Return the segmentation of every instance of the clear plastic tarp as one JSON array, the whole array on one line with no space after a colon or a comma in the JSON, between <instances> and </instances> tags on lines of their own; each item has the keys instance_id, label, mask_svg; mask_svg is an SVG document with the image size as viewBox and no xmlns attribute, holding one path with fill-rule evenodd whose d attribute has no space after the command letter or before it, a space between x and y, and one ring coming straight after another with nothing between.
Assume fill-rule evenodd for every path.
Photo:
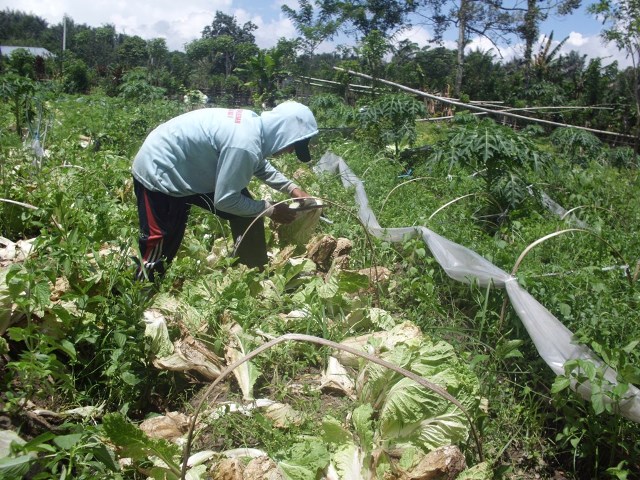
<instances>
[{"instance_id":1,"label":"clear plastic tarp","mask_svg":"<svg viewBox=\"0 0 640 480\"><path fill-rule=\"evenodd\" d=\"M542 305L519 285L517 279L496 266L477 253L461 245L455 243L422 226L383 229L379 224L369 204L363 182L354 174L342 158L330 152L326 152L315 167L316 173L325 172L339 175L345 188L354 188L360 219L371 234L378 238L393 242L400 242L406 239L419 236L424 240L434 257L449 276L457 281L469 283L474 281L481 285L494 285L501 288L505 288L512 305L527 331L541 357L557 375L564 374L566 361L578 359L589 360L604 369L604 378L613 386L617 384L617 373L611 368L607 367L597 355L587 347L573 342L573 333ZM640 390L631 384L623 399L618 406L620 413L627 418L640 423ZM577 386L575 382L571 385L584 399L591 400L591 389L588 381Z\"/></svg>"}]
</instances>

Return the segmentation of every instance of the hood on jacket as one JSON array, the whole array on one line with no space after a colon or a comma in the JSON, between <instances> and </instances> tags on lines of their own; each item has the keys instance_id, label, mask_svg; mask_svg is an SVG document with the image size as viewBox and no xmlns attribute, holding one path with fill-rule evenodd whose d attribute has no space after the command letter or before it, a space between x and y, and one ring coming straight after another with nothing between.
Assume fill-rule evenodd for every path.
<instances>
[{"instance_id":1,"label":"hood on jacket","mask_svg":"<svg viewBox=\"0 0 640 480\"><path fill-rule=\"evenodd\" d=\"M310 109L304 105L293 101L287 101L277 106L272 110L264 112L260 115L263 135L262 142L262 151L265 158L283 149L299 142L296 146L296 152L302 161L309 161L308 156L305 160L301 155L308 154L308 142L301 142L309 139L319 133L317 123Z\"/></svg>"}]
</instances>

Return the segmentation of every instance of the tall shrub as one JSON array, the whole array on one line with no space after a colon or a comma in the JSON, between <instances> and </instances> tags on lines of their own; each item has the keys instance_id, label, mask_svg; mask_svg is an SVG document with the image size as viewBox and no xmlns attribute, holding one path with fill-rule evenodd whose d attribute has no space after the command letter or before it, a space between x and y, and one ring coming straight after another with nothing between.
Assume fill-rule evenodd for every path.
<instances>
[{"instance_id":1,"label":"tall shrub","mask_svg":"<svg viewBox=\"0 0 640 480\"><path fill-rule=\"evenodd\" d=\"M428 115L424 105L412 97L404 94L385 94L376 99L373 103L363 108L359 118L358 134L377 148L384 148L388 145L393 145L396 156L403 146L412 146L417 139L416 120L420 117Z\"/></svg>"}]
</instances>

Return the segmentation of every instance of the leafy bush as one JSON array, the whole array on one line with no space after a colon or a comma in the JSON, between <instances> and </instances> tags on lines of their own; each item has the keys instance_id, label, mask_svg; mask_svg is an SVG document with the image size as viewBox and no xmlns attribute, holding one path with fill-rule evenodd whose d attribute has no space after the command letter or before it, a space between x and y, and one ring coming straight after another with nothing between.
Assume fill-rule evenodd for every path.
<instances>
[{"instance_id":1,"label":"leafy bush","mask_svg":"<svg viewBox=\"0 0 640 480\"><path fill-rule=\"evenodd\" d=\"M538 124L530 124L523 128L521 132L532 137L537 137L542 136L545 132L545 131L544 127Z\"/></svg>"},{"instance_id":2,"label":"leafy bush","mask_svg":"<svg viewBox=\"0 0 640 480\"><path fill-rule=\"evenodd\" d=\"M640 160L632 148L628 147L619 147L617 148L611 148L608 153L608 161L609 165L620 168L638 168L640 165Z\"/></svg>"},{"instance_id":3,"label":"leafy bush","mask_svg":"<svg viewBox=\"0 0 640 480\"><path fill-rule=\"evenodd\" d=\"M562 154L566 155L571 162L585 166L589 161L597 159L602 150L602 142L593 134L584 130L569 128L558 128L552 132L550 138L552 143Z\"/></svg>"},{"instance_id":4,"label":"leafy bush","mask_svg":"<svg viewBox=\"0 0 640 480\"><path fill-rule=\"evenodd\" d=\"M119 87L119 95L130 101L137 101L143 103L154 101L163 98L165 91L163 88L153 86L148 83L145 72L141 70L134 70L124 75L123 82Z\"/></svg>"},{"instance_id":5,"label":"leafy bush","mask_svg":"<svg viewBox=\"0 0 640 480\"><path fill-rule=\"evenodd\" d=\"M563 90L558 85L543 80L542 82L531 85L525 92L525 96L530 103L534 105L540 105L544 106L555 105L563 105L566 101Z\"/></svg>"},{"instance_id":6,"label":"leafy bush","mask_svg":"<svg viewBox=\"0 0 640 480\"><path fill-rule=\"evenodd\" d=\"M509 128L500 126L490 119L479 121L467 115L463 115L460 122L450 130L447 140L441 144L434 156L435 162L448 163L450 169L455 166L463 167L468 173L481 178L484 184L485 208L482 214L499 224L505 220L509 213L517 209L529 195L527 178L531 172L536 172L546 167L548 160L526 136L520 135Z\"/></svg>"},{"instance_id":7,"label":"leafy bush","mask_svg":"<svg viewBox=\"0 0 640 480\"><path fill-rule=\"evenodd\" d=\"M396 156L404 146L412 146L417 138L416 119L427 115L424 104L405 94L385 94L378 98L360 111L358 133L361 138L379 148L383 148L389 145L393 145Z\"/></svg>"},{"instance_id":8,"label":"leafy bush","mask_svg":"<svg viewBox=\"0 0 640 480\"><path fill-rule=\"evenodd\" d=\"M15 73L8 73L0 77L0 98L9 104L15 121L16 134L21 138L23 126L27 123L28 117L33 111L33 105L32 96L36 89L36 84L31 79L19 75Z\"/></svg>"},{"instance_id":9,"label":"leafy bush","mask_svg":"<svg viewBox=\"0 0 640 480\"><path fill-rule=\"evenodd\" d=\"M36 75L35 68L35 57L26 49L19 48L13 51L7 63L7 66L9 70L21 76L31 78L29 79L35 80Z\"/></svg>"},{"instance_id":10,"label":"leafy bush","mask_svg":"<svg viewBox=\"0 0 640 480\"><path fill-rule=\"evenodd\" d=\"M355 109L345 104L340 97L334 94L323 94L313 96L309 103L309 107L313 112L316 119L319 125L324 128L342 128L354 125L357 118L357 114Z\"/></svg>"},{"instance_id":11,"label":"leafy bush","mask_svg":"<svg viewBox=\"0 0 640 480\"><path fill-rule=\"evenodd\" d=\"M65 61L64 70L63 88L66 93L86 93L89 91L90 85L89 71L86 63L79 59L73 58Z\"/></svg>"}]
</instances>

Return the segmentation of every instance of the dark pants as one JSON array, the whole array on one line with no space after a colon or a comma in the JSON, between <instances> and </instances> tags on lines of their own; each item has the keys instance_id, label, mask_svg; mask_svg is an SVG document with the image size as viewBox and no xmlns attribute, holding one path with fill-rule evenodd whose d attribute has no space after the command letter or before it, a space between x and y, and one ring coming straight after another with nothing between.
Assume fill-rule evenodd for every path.
<instances>
[{"instance_id":1,"label":"dark pants","mask_svg":"<svg viewBox=\"0 0 640 480\"><path fill-rule=\"evenodd\" d=\"M191 206L195 205L211 212L224 219L229 220L234 241L244 234L254 217L241 217L214 209L213 193L180 197L174 197L158 192L149 191L141 183L134 179L134 190L136 195L140 227L139 246L142 258L136 274L137 279L142 280L146 276L152 281L156 275L162 276L175 256L183 239ZM250 267L263 267L267 262L267 257L263 218L259 218L243 238L236 252L240 262ZM248 190L244 189L241 194L252 198Z\"/></svg>"}]
</instances>

